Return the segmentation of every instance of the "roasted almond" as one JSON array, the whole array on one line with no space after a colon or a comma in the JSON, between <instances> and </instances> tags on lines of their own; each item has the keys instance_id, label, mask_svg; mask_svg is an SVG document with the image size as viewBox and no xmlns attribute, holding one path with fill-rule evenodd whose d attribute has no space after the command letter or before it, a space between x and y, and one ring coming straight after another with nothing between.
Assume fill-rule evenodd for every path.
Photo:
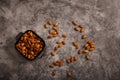
<instances>
[{"instance_id":1,"label":"roasted almond","mask_svg":"<svg viewBox=\"0 0 120 80\"><path fill-rule=\"evenodd\" d=\"M60 44L64 41L60 40L56 42L56 44Z\"/></svg>"},{"instance_id":2,"label":"roasted almond","mask_svg":"<svg viewBox=\"0 0 120 80\"><path fill-rule=\"evenodd\" d=\"M52 21L49 20L48 23L50 25L52 25Z\"/></svg>"},{"instance_id":3,"label":"roasted almond","mask_svg":"<svg viewBox=\"0 0 120 80\"><path fill-rule=\"evenodd\" d=\"M84 28L84 24L82 24L78 26L81 28Z\"/></svg>"},{"instance_id":4,"label":"roasted almond","mask_svg":"<svg viewBox=\"0 0 120 80\"><path fill-rule=\"evenodd\" d=\"M54 27L58 27L59 23L57 21L54 25Z\"/></svg>"},{"instance_id":5,"label":"roasted almond","mask_svg":"<svg viewBox=\"0 0 120 80\"><path fill-rule=\"evenodd\" d=\"M53 30L49 30L49 34L53 34Z\"/></svg>"},{"instance_id":6,"label":"roasted almond","mask_svg":"<svg viewBox=\"0 0 120 80\"><path fill-rule=\"evenodd\" d=\"M68 71L70 72L67 72L67 76L70 77L72 76L72 72Z\"/></svg>"},{"instance_id":7,"label":"roasted almond","mask_svg":"<svg viewBox=\"0 0 120 80\"><path fill-rule=\"evenodd\" d=\"M82 29L78 27L75 27L74 30L79 31Z\"/></svg>"},{"instance_id":8,"label":"roasted almond","mask_svg":"<svg viewBox=\"0 0 120 80\"><path fill-rule=\"evenodd\" d=\"M74 58L74 62L75 61L78 59L75 55L73 58Z\"/></svg>"},{"instance_id":9,"label":"roasted almond","mask_svg":"<svg viewBox=\"0 0 120 80\"><path fill-rule=\"evenodd\" d=\"M91 48L88 50L92 51L96 48Z\"/></svg>"},{"instance_id":10,"label":"roasted almond","mask_svg":"<svg viewBox=\"0 0 120 80\"><path fill-rule=\"evenodd\" d=\"M58 48L61 48L62 47L62 43L60 44L58 44Z\"/></svg>"},{"instance_id":11,"label":"roasted almond","mask_svg":"<svg viewBox=\"0 0 120 80\"><path fill-rule=\"evenodd\" d=\"M49 34L47 38L50 39L53 37L50 35Z\"/></svg>"},{"instance_id":12,"label":"roasted almond","mask_svg":"<svg viewBox=\"0 0 120 80\"><path fill-rule=\"evenodd\" d=\"M82 49L79 49L78 52L78 54L81 54L82 53Z\"/></svg>"},{"instance_id":13,"label":"roasted almond","mask_svg":"<svg viewBox=\"0 0 120 80\"><path fill-rule=\"evenodd\" d=\"M52 76L55 76L56 74L56 70L52 71Z\"/></svg>"},{"instance_id":14,"label":"roasted almond","mask_svg":"<svg viewBox=\"0 0 120 80\"><path fill-rule=\"evenodd\" d=\"M51 55L54 56L57 54L55 52L51 52Z\"/></svg>"},{"instance_id":15,"label":"roasted almond","mask_svg":"<svg viewBox=\"0 0 120 80\"><path fill-rule=\"evenodd\" d=\"M84 57L88 60L91 58L89 57L91 56L87 55Z\"/></svg>"},{"instance_id":16,"label":"roasted almond","mask_svg":"<svg viewBox=\"0 0 120 80\"><path fill-rule=\"evenodd\" d=\"M80 31L80 33L84 32L84 28L81 28Z\"/></svg>"},{"instance_id":17,"label":"roasted almond","mask_svg":"<svg viewBox=\"0 0 120 80\"><path fill-rule=\"evenodd\" d=\"M47 24L45 24L44 27L47 28L50 26Z\"/></svg>"},{"instance_id":18,"label":"roasted almond","mask_svg":"<svg viewBox=\"0 0 120 80\"><path fill-rule=\"evenodd\" d=\"M62 41L62 44L65 45L66 44L65 41Z\"/></svg>"},{"instance_id":19,"label":"roasted almond","mask_svg":"<svg viewBox=\"0 0 120 80\"><path fill-rule=\"evenodd\" d=\"M52 64L48 66L51 68L54 68L54 65Z\"/></svg>"},{"instance_id":20,"label":"roasted almond","mask_svg":"<svg viewBox=\"0 0 120 80\"><path fill-rule=\"evenodd\" d=\"M62 37L66 38L67 36L67 34L62 34Z\"/></svg>"},{"instance_id":21,"label":"roasted almond","mask_svg":"<svg viewBox=\"0 0 120 80\"><path fill-rule=\"evenodd\" d=\"M77 26L78 24L79 23L75 20L73 20L72 23L73 25Z\"/></svg>"},{"instance_id":22,"label":"roasted almond","mask_svg":"<svg viewBox=\"0 0 120 80\"><path fill-rule=\"evenodd\" d=\"M88 50L84 50L84 53L88 53L89 51Z\"/></svg>"},{"instance_id":23,"label":"roasted almond","mask_svg":"<svg viewBox=\"0 0 120 80\"><path fill-rule=\"evenodd\" d=\"M69 64L71 62L70 59L68 59L65 61Z\"/></svg>"},{"instance_id":24,"label":"roasted almond","mask_svg":"<svg viewBox=\"0 0 120 80\"><path fill-rule=\"evenodd\" d=\"M91 48L95 48L95 45L90 45Z\"/></svg>"},{"instance_id":25,"label":"roasted almond","mask_svg":"<svg viewBox=\"0 0 120 80\"><path fill-rule=\"evenodd\" d=\"M88 50L90 49L90 46L86 46L85 49Z\"/></svg>"},{"instance_id":26,"label":"roasted almond","mask_svg":"<svg viewBox=\"0 0 120 80\"><path fill-rule=\"evenodd\" d=\"M58 46L55 46L54 49L54 51L57 51L58 50Z\"/></svg>"},{"instance_id":27,"label":"roasted almond","mask_svg":"<svg viewBox=\"0 0 120 80\"><path fill-rule=\"evenodd\" d=\"M84 34L82 35L82 39L84 39L88 37L86 36L88 35Z\"/></svg>"},{"instance_id":28,"label":"roasted almond","mask_svg":"<svg viewBox=\"0 0 120 80\"><path fill-rule=\"evenodd\" d=\"M94 41L91 39L89 39L88 42L89 44L93 43L94 45Z\"/></svg>"}]
</instances>

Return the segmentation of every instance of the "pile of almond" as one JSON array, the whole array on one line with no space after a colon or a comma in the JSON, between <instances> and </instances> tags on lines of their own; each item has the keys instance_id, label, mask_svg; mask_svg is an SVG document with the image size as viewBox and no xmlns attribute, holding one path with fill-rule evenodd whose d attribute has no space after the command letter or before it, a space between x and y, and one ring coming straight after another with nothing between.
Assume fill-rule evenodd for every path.
<instances>
[{"instance_id":1,"label":"pile of almond","mask_svg":"<svg viewBox=\"0 0 120 80\"><path fill-rule=\"evenodd\" d=\"M89 39L84 45L82 48L79 43L80 42L72 42L73 46L77 49L78 49L78 53L79 55L83 53L85 54L85 56L86 60L87 60L91 59L89 54L87 54L95 49L95 44L93 40L91 39ZM53 26L53 28L49 30L49 34L48 38L50 39L54 37L57 37L59 33L58 27L59 23L57 21ZM63 47L63 45L66 45L66 42L62 40L59 40L55 43L57 44L54 48L54 49L51 53L52 56L55 56L56 55L56 51L59 50L57 49ZM78 32L83 33L85 30L85 28L83 24L79 25L77 21L75 20L73 20L72 23L75 27L74 30ZM50 68L55 68L53 67L57 66L61 67L63 64L63 60L60 59L56 61L49 65ZM66 59L66 63L68 64L78 60L78 57L76 56L71 56L70 58ZM45 25L45 28L48 28L50 24L51 25L52 25L52 21L48 21ZM73 76L72 75L72 72L70 71L66 71L66 75L69 77ZM87 37L87 33L86 35L85 33L81 35L81 39L86 39ZM61 35L63 38L67 38L67 34L63 34ZM56 71L55 69L52 73L53 77L54 76L56 75Z\"/></svg>"},{"instance_id":2,"label":"pile of almond","mask_svg":"<svg viewBox=\"0 0 120 80\"><path fill-rule=\"evenodd\" d=\"M29 59L31 60L34 59L43 48L44 44L42 40L31 31L29 31L24 34L22 36L16 45L17 50L24 56Z\"/></svg>"}]
</instances>

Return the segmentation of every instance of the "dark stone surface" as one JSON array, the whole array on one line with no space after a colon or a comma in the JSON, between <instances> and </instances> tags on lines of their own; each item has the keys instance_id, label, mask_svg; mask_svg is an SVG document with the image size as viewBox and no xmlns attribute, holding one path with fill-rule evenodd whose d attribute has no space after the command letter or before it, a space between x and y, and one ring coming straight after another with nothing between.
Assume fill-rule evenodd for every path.
<instances>
[{"instance_id":1,"label":"dark stone surface","mask_svg":"<svg viewBox=\"0 0 120 80\"><path fill-rule=\"evenodd\" d=\"M0 0L0 80L120 80L120 25L120 0ZM41 36L46 42L46 49L44 52L44 56L41 58L38 57L36 60L32 61L28 61L18 54L14 47L14 43L16 42L15 37L19 32L23 32L30 29L33 30L37 30L37 34ZM52 20L54 22L58 21L60 23L59 27L60 33L66 33L69 35L68 36L65 40L67 44L62 48L57 51L57 55L54 57L51 56L50 53L55 45L55 41L56 41L63 38L59 36L59 37L49 40L47 38L48 32L43 26L48 20ZM87 61L85 60L84 55L83 55L78 56L77 53L77 52L70 42L74 41L78 41L81 45L81 46L90 38L94 39L95 41L96 47L95 51L94 51L88 54L91 56L91 60ZM60 68L56 67L55 70L57 70L57 74L55 77L51 76L52 69L48 67L52 62L60 58L64 60L68 58L72 55L77 55L79 59L77 61L70 64L69 65L64 62L64 65ZM89 37L85 40L80 40L81 34L74 31L73 28L74 26L70 23L74 19L78 20L79 24L83 23L84 25L85 23L85 32L88 36ZM74 75L70 78L66 77L66 71L72 71Z\"/></svg>"}]
</instances>

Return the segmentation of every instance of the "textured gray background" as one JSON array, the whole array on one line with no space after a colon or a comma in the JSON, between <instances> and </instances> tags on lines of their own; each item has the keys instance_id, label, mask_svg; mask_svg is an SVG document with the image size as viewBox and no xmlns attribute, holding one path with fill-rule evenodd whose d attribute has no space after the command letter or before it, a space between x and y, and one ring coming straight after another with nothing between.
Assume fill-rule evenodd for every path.
<instances>
[{"instance_id":1,"label":"textured gray background","mask_svg":"<svg viewBox=\"0 0 120 80\"><path fill-rule=\"evenodd\" d=\"M120 80L120 52L119 54L120 48L120 0L0 0L0 80ZM22 57L17 52L14 47L14 43L16 42L15 36L20 32L23 32L29 29L33 30L37 30L37 34L41 36L46 42L46 48L44 52L45 55L41 58L38 57L36 60L32 61L28 61ZM90 38L94 39L97 48L92 52L88 54L91 55L91 60L87 61L85 60L84 55L80 55L78 60L68 65L66 63L60 68L57 67L51 70L48 66L54 61L60 58L62 58L64 61L72 55L77 55L77 50L72 46L71 42L74 41L78 41L81 45L81 46ZM60 23L59 27L60 33L68 33L68 38L64 39L60 36L56 38L49 40L47 38L48 32L43 26L48 20L52 20L54 22L58 21ZM78 20L79 24L84 23L85 25L85 32L88 36L89 37L85 40L80 40L81 34L73 30L74 26L70 23L74 19ZM60 40L58 39L62 39L66 41L67 45L57 51L57 55L54 57L51 56L50 53L55 45L55 41ZM72 71L73 75L71 78L66 77L66 71ZM55 77L51 76L51 71L55 69L56 71L57 69L57 74Z\"/></svg>"}]
</instances>

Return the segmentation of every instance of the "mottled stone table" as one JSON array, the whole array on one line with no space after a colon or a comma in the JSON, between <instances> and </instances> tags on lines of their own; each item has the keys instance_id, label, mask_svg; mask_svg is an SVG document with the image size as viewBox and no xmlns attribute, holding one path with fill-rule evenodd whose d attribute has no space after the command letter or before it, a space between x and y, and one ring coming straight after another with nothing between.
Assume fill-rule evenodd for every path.
<instances>
[{"instance_id":1,"label":"mottled stone table","mask_svg":"<svg viewBox=\"0 0 120 80\"><path fill-rule=\"evenodd\" d=\"M120 0L0 0L0 80L120 80ZM46 44L46 48L44 52L44 56L42 58L38 57L37 59L33 61L29 61L25 59L20 55L17 52L14 47L14 43L17 42L15 38L18 33L26 31L27 30L36 30L38 35L39 35L45 40ZM85 60L84 55L77 55L77 50L72 46L71 42L74 41L80 42L81 46L90 38L91 38L95 40L96 47L95 51L89 53L90 57L91 55L91 60ZM48 40L47 38L48 34L48 30L44 29L43 25L49 20L51 20L54 22L58 21L60 23L59 27L60 33L67 33L68 37L65 39L60 36L57 37L53 39ZM65 62L61 68L57 67L54 68L54 69L50 69L49 66L52 62L60 58L64 61L72 55L76 55L79 59L77 61L70 64L68 66ZM79 23L80 24L85 24L85 32L88 36L86 40L81 40L81 34L73 30L74 26L70 23L74 19L76 19ZM55 41L60 40L58 39L61 39L65 40L67 45L66 45L57 51L57 55L54 57L51 56L50 53L55 45ZM73 74L71 78L66 77L66 71L72 71ZM51 76L51 71L55 69L56 70L57 70L57 74L55 77Z\"/></svg>"}]
</instances>

